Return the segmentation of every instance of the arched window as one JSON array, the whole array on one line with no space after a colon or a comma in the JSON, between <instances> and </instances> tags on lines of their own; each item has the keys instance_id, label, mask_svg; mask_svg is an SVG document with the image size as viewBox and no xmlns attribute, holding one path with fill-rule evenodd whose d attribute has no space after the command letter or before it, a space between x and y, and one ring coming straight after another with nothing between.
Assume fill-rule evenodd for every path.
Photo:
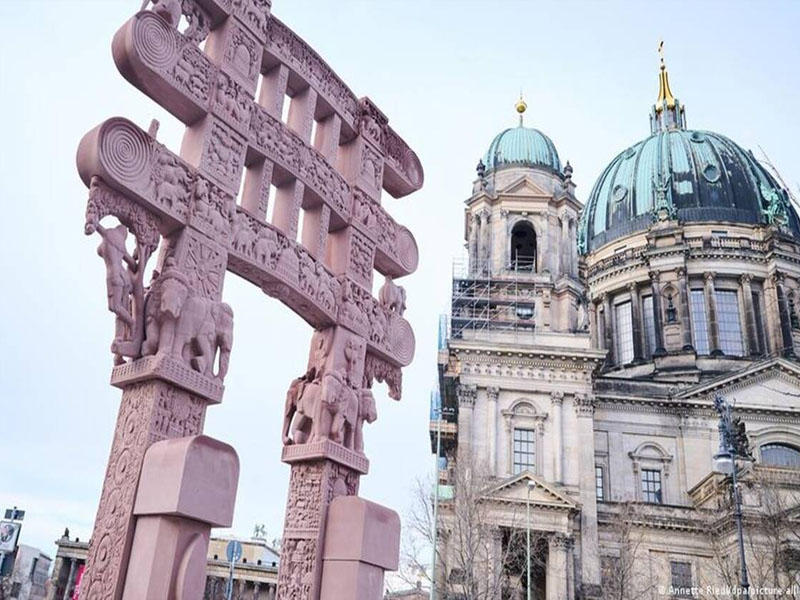
<instances>
[{"instance_id":1,"label":"arched window","mask_svg":"<svg viewBox=\"0 0 800 600\"><path fill-rule=\"evenodd\" d=\"M776 443L766 444L761 446L761 463L765 465L792 468L800 468L800 450L785 444Z\"/></svg>"},{"instance_id":2,"label":"arched window","mask_svg":"<svg viewBox=\"0 0 800 600\"><path fill-rule=\"evenodd\" d=\"M536 235L532 226L529 222L524 221L520 221L513 227L511 235L511 267L521 270L536 271L536 254L537 250Z\"/></svg>"}]
</instances>

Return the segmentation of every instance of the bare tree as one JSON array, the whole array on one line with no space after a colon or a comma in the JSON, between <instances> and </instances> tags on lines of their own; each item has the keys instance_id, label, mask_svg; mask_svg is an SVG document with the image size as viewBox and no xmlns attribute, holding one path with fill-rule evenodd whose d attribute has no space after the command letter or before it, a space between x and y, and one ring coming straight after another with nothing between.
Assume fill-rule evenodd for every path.
<instances>
[{"instance_id":1,"label":"bare tree","mask_svg":"<svg viewBox=\"0 0 800 600\"><path fill-rule=\"evenodd\" d=\"M635 600L648 597L656 585L648 565L649 557L642 544L647 521L642 513L641 506L633 502L625 502L618 505L617 509L605 524L604 529L608 535L609 546L616 550L616 554L603 557L601 563L604 598L611 600Z\"/></svg>"},{"instance_id":2,"label":"bare tree","mask_svg":"<svg viewBox=\"0 0 800 600\"><path fill-rule=\"evenodd\" d=\"M524 511L514 511L511 517L506 513L502 523L497 522L497 504L493 505L486 494L497 482L484 467L471 464L462 458L462 464L457 463L449 470L448 481L454 491L452 499L440 499L437 522L438 542L435 549L437 569L435 586L438 597L442 599L477 600L493 600L512 596L526 587L526 534ZM401 578L411 585L420 580L431 586L431 561L434 551L433 527L434 513L433 482L429 480L418 480L413 499L413 505L406 521L402 552ZM543 572L546 553L546 539L541 532L531 531L532 571L539 575Z\"/></svg>"}]
</instances>

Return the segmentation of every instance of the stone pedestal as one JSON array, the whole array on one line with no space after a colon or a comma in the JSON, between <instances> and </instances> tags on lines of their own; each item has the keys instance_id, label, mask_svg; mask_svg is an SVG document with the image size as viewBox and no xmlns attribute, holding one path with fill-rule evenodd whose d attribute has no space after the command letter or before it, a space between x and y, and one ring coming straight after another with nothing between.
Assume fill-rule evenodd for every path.
<instances>
[{"instance_id":1,"label":"stone pedestal","mask_svg":"<svg viewBox=\"0 0 800 600\"><path fill-rule=\"evenodd\" d=\"M340 497L333 499L328 511L323 552L323 567L320 600L380 600L383 595L384 571L398 569L400 538L400 518L395 511L357 497Z\"/></svg>"},{"instance_id":2,"label":"stone pedestal","mask_svg":"<svg viewBox=\"0 0 800 600\"><path fill-rule=\"evenodd\" d=\"M123 600L202 600L205 585L208 545L211 526L231 527L239 470L238 458L233 447L203 435L159 442L150 447L144 459L134 510L136 517L135 529L123 594Z\"/></svg>"},{"instance_id":3,"label":"stone pedestal","mask_svg":"<svg viewBox=\"0 0 800 600\"><path fill-rule=\"evenodd\" d=\"M283 600L320 600L324 540L329 506L335 498L343 496L356 496L358 489L360 476L368 472L369 462L365 457L329 440L324 440L316 443L289 445L283 448L282 461L292 465L280 561L277 596Z\"/></svg>"}]
</instances>

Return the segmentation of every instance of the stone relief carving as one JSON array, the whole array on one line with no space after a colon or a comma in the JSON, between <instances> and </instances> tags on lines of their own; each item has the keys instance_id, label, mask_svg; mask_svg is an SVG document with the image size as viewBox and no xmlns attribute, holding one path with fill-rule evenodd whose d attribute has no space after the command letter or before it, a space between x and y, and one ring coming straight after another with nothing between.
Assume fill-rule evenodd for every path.
<instances>
[{"instance_id":1,"label":"stone relief carving","mask_svg":"<svg viewBox=\"0 0 800 600\"><path fill-rule=\"evenodd\" d=\"M374 380L381 382L385 382L389 388L389 397L395 400L400 400L402 396L402 371L401 369L368 352L365 359L363 389L371 389Z\"/></svg>"},{"instance_id":2,"label":"stone relief carving","mask_svg":"<svg viewBox=\"0 0 800 600\"><path fill-rule=\"evenodd\" d=\"M90 198L87 206L85 232L88 236L96 232L103 238L97 250L106 267L106 280L109 311L115 314L115 335L111 347L115 364L122 364L125 357L134 358L139 356L144 336L144 273L147 262L159 243L158 218L139 206L128 202L123 197L106 186L97 178L93 178L90 190ZM108 215L116 216L121 224L107 229L99 222ZM135 239L135 251L129 252L126 243L131 230Z\"/></svg>"}]
</instances>

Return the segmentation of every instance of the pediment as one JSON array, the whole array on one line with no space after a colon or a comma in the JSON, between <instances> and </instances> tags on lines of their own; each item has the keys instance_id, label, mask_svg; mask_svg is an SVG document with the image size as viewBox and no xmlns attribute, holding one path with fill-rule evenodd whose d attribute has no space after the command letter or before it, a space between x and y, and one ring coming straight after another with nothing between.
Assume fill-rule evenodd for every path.
<instances>
[{"instance_id":1,"label":"pediment","mask_svg":"<svg viewBox=\"0 0 800 600\"><path fill-rule=\"evenodd\" d=\"M502 190L498 190L499 194L504 195L528 197L548 197L552 195L537 185L531 178L523 175L512 182Z\"/></svg>"},{"instance_id":2,"label":"pediment","mask_svg":"<svg viewBox=\"0 0 800 600\"><path fill-rule=\"evenodd\" d=\"M783 358L771 358L750 365L738 371L727 373L710 381L700 383L685 389L675 395L675 399L705 399L717 393L736 400L737 404L754 408L794 410L800 410L800 363Z\"/></svg>"},{"instance_id":3,"label":"pediment","mask_svg":"<svg viewBox=\"0 0 800 600\"><path fill-rule=\"evenodd\" d=\"M484 494L486 498L494 501L526 504L528 500L528 482L531 481L535 484L530 493L530 501L532 506L571 510L577 507L576 503L567 496L529 471L524 472L502 481L491 488Z\"/></svg>"}]
</instances>

